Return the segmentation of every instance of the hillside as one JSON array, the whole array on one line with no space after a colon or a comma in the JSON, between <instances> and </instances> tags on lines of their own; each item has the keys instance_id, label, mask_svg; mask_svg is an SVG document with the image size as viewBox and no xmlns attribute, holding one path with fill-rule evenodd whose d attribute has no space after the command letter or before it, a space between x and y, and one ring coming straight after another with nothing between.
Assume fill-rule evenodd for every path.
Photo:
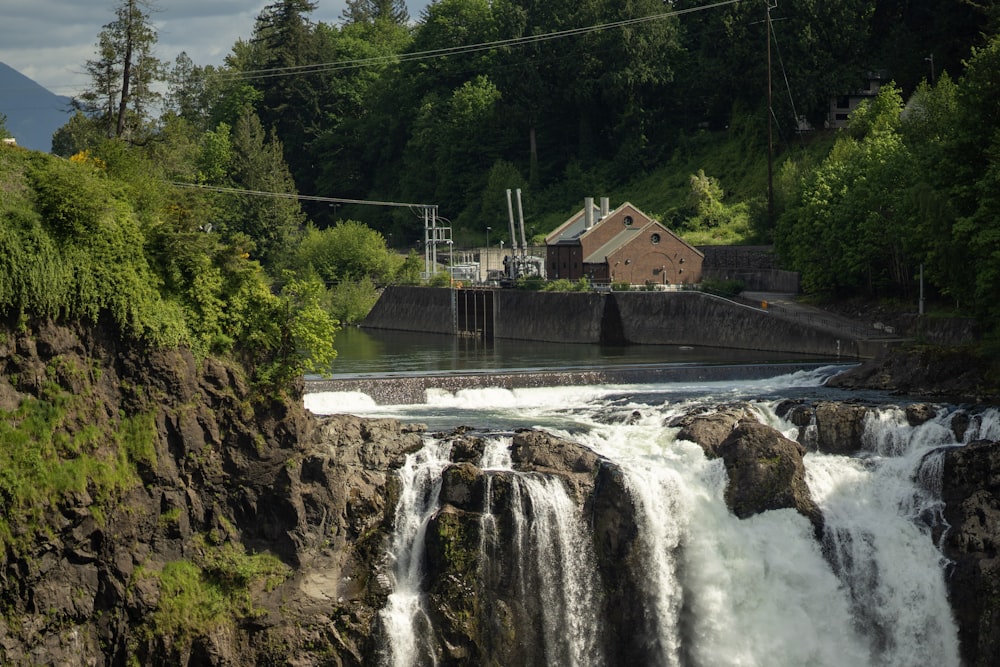
<instances>
[{"instance_id":1,"label":"hillside","mask_svg":"<svg viewBox=\"0 0 1000 667\"><path fill-rule=\"evenodd\" d=\"M56 95L0 61L0 112L7 116L7 128L17 141L18 145L35 150L47 152L51 150L51 141L53 133L67 122L71 116L70 108L71 98L64 96Z\"/></svg>"}]
</instances>

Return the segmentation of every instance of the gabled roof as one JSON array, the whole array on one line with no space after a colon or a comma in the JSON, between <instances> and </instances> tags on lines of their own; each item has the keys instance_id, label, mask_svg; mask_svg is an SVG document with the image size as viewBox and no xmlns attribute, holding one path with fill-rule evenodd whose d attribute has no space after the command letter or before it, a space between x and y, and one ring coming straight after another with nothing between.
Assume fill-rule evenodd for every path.
<instances>
[{"instance_id":1,"label":"gabled roof","mask_svg":"<svg viewBox=\"0 0 1000 667\"><path fill-rule=\"evenodd\" d=\"M648 224L642 228L626 228L583 260L584 263L603 263L609 255L638 237L648 226Z\"/></svg>"},{"instance_id":2,"label":"gabled roof","mask_svg":"<svg viewBox=\"0 0 1000 667\"><path fill-rule=\"evenodd\" d=\"M582 209L546 236L546 245L567 244L580 244L582 238L590 234L599 227L613 219L625 209L630 209L632 214L639 218L633 226L622 226L619 232L583 259L584 263L603 263L605 258L649 230L650 226L654 225L662 232L690 248L699 255L704 255L673 232L629 202L624 202L605 217L600 219L600 208L594 207L594 224L590 229L586 228L585 209Z\"/></svg>"},{"instance_id":3,"label":"gabled roof","mask_svg":"<svg viewBox=\"0 0 1000 667\"><path fill-rule=\"evenodd\" d=\"M688 243L656 220L651 220L640 229L628 228L624 230L584 259L584 263L604 263L607 258L623 248L635 239L644 236L654 228L658 231L671 237L678 242L688 247L698 255L704 258L704 253Z\"/></svg>"},{"instance_id":4,"label":"gabled roof","mask_svg":"<svg viewBox=\"0 0 1000 667\"><path fill-rule=\"evenodd\" d=\"M581 208L580 211L571 217L546 236L545 241L546 245L551 245L562 242L569 242L578 240L587 230L586 223L585 208ZM593 209L595 224L599 224L600 214L600 207L595 205Z\"/></svg>"},{"instance_id":5,"label":"gabled roof","mask_svg":"<svg viewBox=\"0 0 1000 667\"><path fill-rule=\"evenodd\" d=\"M592 230L598 227L608 220L614 217L624 209L629 208L637 215L648 221L653 219L629 202L625 202L617 208L609 212L607 216L601 219L599 206L593 205L594 219L594 225L588 230L586 224L585 208L583 208L546 236L546 245L553 245L559 243L571 243L577 241Z\"/></svg>"}]
</instances>

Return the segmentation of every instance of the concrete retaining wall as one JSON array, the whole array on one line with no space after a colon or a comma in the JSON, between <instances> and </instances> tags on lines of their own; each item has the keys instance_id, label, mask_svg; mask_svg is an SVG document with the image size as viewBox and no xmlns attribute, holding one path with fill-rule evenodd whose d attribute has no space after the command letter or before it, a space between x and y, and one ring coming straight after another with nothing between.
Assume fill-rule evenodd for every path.
<instances>
[{"instance_id":1,"label":"concrete retaining wall","mask_svg":"<svg viewBox=\"0 0 1000 667\"><path fill-rule=\"evenodd\" d=\"M399 286L387 287L363 323L363 327L372 328L446 334L454 334L454 320L452 312L451 290L447 288L434 288Z\"/></svg>"},{"instance_id":2,"label":"concrete retaining wall","mask_svg":"<svg viewBox=\"0 0 1000 667\"><path fill-rule=\"evenodd\" d=\"M850 338L782 318L771 313L698 292L624 292L611 295L617 301L626 343L634 344L673 344L784 352L853 358L860 356L857 342Z\"/></svg>"},{"instance_id":3,"label":"concrete retaining wall","mask_svg":"<svg viewBox=\"0 0 1000 667\"><path fill-rule=\"evenodd\" d=\"M497 309L494 335L499 338L553 342L584 343L602 343L602 327L607 300L606 295L592 292L580 292L566 293L507 290L497 290Z\"/></svg>"},{"instance_id":4,"label":"concrete retaining wall","mask_svg":"<svg viewBox=\"0 0 1000 667\"><path fill-rule=\"evenodd\" d=\"M664 292L562 293L509 290L495 290L495 338L553 342L623 344L671 344L793 353L850 359L872 356L876 350L857 338L699 292ZM454 325L451 290L444 288L390 287L385 290L363 327L452 334Z\"/></svg>"}]
</instances>

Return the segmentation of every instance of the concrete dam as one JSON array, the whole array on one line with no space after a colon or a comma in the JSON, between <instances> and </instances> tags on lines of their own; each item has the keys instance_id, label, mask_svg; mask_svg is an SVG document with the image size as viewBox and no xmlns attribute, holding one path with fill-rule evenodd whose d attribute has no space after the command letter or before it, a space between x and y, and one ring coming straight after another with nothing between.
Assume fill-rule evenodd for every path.
<instances>
[{"instance_id":1,"label":"concrete dam","mask_svg":"<svg viewBox=\"0 0 1000 667\"><path fill-rule=\"evenodd\" d=\"M473 336L489 341L495 338L577 344L634 345L682 345L797 354L829 359L852 360L874 357L887 343L872 335L873 331L856 323L789 308L770 307L765 303L743 303L696 291L606 292L542 292L505 289L457 289L397 286L387 288L361 326L368 328Z\"/></svg>"},{"instance_id":2,"label":"concrete dam","mask_svg":"<svg viewBox=\"0 0 1000 667\"><path fill-rule=\"evenodd\" d=\"M852 322L826 320L811 313L797 312L760 303L741 303L700 292L581 292L565 293L494 289L459 289L415 287L388 287L362 325L366 328L475 337L487 341L503 339L573 344L693 346L780 353L809 361L739 365L686 364L643 364L595 368L539 369L528 371L488 371L350 376L308 382L308 392L362 392L379 404L424 403L427 388L451 391L490 386L509 388L575 385L620 384L765 378L835 363L848 363L873 355L887 343L867 337L868 330Z\"/></svg>"}]
</instances>

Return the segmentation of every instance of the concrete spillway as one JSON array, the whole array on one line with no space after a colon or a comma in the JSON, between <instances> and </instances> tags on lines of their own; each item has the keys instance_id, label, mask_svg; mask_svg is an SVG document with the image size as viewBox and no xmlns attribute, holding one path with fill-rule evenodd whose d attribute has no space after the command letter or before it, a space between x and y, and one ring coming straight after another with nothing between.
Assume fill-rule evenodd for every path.
<instances>
[{"instance_id":1,"label":"concrete spillway","mask_svg":"<svg viewBox=\"0 0 1000 667\"><path fill-rule=\"evenodd\" d=\"M832 362L796 362L752 365L645 365L566 369L539 369L516 371L492 371L438 374L367 376L356 376L306 381L306 393L331 392L358 392L366 394L379 405L396 405L425 403L427 389L439 389L454 392L466 389L493 387L510 389L532 387L609 384L638 384L668 382L694 382L762 379L826 366Z\"/></svg>"}]
</instances>

